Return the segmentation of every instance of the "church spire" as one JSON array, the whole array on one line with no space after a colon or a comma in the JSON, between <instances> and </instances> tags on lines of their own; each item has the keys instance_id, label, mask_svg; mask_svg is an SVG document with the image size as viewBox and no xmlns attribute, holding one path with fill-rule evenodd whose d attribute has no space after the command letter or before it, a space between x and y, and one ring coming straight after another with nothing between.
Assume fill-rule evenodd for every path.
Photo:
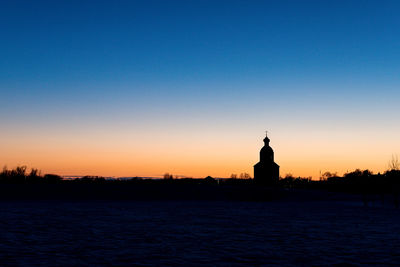
<instances>
[{"instance_id":1,"label":"church spire","mask_svg":"<svg viewBox=\"0 0 400 267\"><path fill-rule=\"evenodd\" d=\"M264 139L263 140L266 146L269 146L270 139L268 137L268 131L266 131L266 135Z\"/></svg>"}]
</instances>

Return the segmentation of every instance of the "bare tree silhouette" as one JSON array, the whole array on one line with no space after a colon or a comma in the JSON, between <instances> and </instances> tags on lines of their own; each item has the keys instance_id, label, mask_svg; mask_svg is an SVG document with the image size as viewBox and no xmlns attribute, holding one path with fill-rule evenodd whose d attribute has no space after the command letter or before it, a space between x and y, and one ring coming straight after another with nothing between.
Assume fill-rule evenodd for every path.
<instances>
[{"instance_id":1,"label":"bare tree silhouette","mask_svg":"<svg viewBox=\"0 0 400 267\"><path fill-rule=\"evenodd\" d=\"M240 179L251 179L251 176L247 173L241 173L240 175Z\"/></svg>"},{"instance_id":2,"label":"bare tree silhouette","mask_svg":"<svg viewBox=\"0 0 400 267\"><path fill-rule=\"evenodd\" d=\"M400 170L400 163L398 159L398 156L396 155L392 155L392 157L388 164L389 170L389 171L393 170L398 171L396 170Z\"/></svg>"},{"instance_id":3,"label":"bare tree silhouette","mask_svg":"<svg viewBox=\"0 0 400 267\"><path fill-rule=\"evenodd\" d=\"M173 175L168 173L165 173L163 176L164 179L172 180L173 179Z\"/></svg>"}]
</instances>

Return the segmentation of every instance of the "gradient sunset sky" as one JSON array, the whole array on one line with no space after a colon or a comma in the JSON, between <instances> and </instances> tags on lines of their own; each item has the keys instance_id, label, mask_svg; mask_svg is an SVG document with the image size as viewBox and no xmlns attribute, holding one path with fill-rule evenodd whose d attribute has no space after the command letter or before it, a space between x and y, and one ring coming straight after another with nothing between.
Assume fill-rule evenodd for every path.
<instances>
[{"instance_id":1,"label":"gradient sunset sky","mask_svg":"<svg viewBox=\"0 0 400 267\"><path fill-rule=\"evenodd\" d=\"M281 177L290 172L296 176L312 176L317 179L320 172L331 171L341 173L359 168L380 172L385 171L392 154L400 154L400 1L140 1L10 1L0 2L0 163L10 168L20 165L38 168L44 172L66 175L141 176L159 176L166 172L195 177L228 177L232 173L249 172L253 177L253 166L258 160L263 137L268 129L276 161L281 167Z\"/></svg>"}]
</instances>

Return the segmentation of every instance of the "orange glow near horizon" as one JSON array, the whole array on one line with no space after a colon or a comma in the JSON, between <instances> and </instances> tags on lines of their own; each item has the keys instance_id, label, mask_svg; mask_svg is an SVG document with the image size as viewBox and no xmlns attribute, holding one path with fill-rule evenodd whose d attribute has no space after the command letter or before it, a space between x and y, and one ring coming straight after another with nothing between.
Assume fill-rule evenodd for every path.
<instances>
[{"instance_id":1,"label":"orange glow near horizon","mask_svg":"<svg viewBox=\"0 0 400 267\"><path fill-rule=\"evenodd\" d=\"M248 173L253 177L253 165L258 162L263 136L251 137L241 132L230 134L223 132L218 133L212 138L211 132L194 133L187 135L179 132L172 134L155 133L151 134L129 132L122 134L117 134L110 131L94 135L90 133L75 135L68 133L60 133L52 135L33 135L22 138L9 136L7 142L1 143L1 150L7 152L0 155L0 162L10 168L20 165L41 169L43 173L53 173L61 175L95 175L111 177L126 177L143 176L158 177L167 172L176 175L197 178L201 178L210 175L214 177L228 177L233 173ZM281 166L280 173L282 177L289 173L295 176L318 178L324 171L336 172L340 175L348 171L352 171L357 168L364 169L369 169L376 173L385 171L391 155L400 149L387 144L388 139L381 138L375 139L374 143L369 142L371 135L358 136L355 132L356 139L352 135L317 133L311 134L304 131L295 135L283 134L279 136L271 136L271 146L275 152L275 161Z\"/></svg>"}]
</instances>

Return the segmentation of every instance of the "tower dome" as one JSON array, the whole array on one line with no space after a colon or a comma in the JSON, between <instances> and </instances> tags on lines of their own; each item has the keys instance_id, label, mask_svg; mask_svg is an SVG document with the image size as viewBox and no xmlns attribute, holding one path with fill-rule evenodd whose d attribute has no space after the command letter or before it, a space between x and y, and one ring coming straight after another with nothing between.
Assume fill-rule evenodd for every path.
<instances>
[{"instance_id":1,"label":"tower dome","mask_svg":"<svg viewBox=\"0 0 400 267\"><path fill-rule=\"evenodd\" d=\"M265 145L265 146L261 148L260 153L260 160L261 162L272 161L273 163L274 159L274 154L273 150L269 145Z\"/></svg>"},{"instance_id":2,"label":"tower dome","mask_svg":"<svg viewBox=\"0 0 400 267\"><path fill-rule=\"evenodd\" d=\"M269 146L270 140L267 135L267 131L264 140L263 138L264 144L264 145L260 151L260 161L263 162L270 161L274 161L274 154L273 149Z\"/></svg>"}]
</instances>

